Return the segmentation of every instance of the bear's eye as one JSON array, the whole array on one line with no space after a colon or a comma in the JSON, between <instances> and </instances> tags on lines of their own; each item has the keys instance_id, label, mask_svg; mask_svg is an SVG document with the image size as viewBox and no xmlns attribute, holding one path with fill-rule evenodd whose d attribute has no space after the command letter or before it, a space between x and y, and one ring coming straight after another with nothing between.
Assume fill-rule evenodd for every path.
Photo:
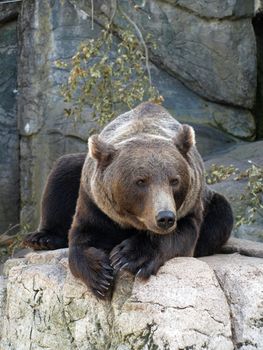
<instances>
[{"instance_id":1,"label":"bear's eye","mask_svg":"<svg viewBox=\"0 0 263 350\"><path fill-rule=\"evenodd\" d=\"M177 186L179 183L179 179L178 178L174 178L170 180L170 185L173 186Z\"/></svg>"},{"instance_id":2,"label":"bear's eye","mask_svg":"<svg viewBox=\"0 0 263 350\"><path fill-rule=\"evenodd\" d=\"M136 185L142 187L144 187L145 186L147 182L146 179L139 179L136 181Z\"/></svg>"}]
</instances>

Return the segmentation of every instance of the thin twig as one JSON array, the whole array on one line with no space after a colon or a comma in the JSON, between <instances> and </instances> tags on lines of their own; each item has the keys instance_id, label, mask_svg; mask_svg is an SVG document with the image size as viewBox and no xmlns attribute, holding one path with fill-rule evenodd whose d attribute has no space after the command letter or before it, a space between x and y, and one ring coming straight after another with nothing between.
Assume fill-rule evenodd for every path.
<instances>
[{"instance_id":1,"label":"thin twig","mask_svg":"<svg viewBox=\"0 0 263 350\"><path fill-rule=\"evenodd\" d=\"M94 0L91 0L91 29L94 30Z\"/></svg>"},{"instance_id":2,"label":"thin twig","mask_svg":"<svg viewBox=\"0 0 263 350\"><path fill-rule=\"evenodd\" d=\"M0 245L1 247L4 243L5 244L11 240L13 240L15 236L16 235L10 236L8 235L9 233L10 232L16 228L20 227L20 224L16 224L10 227L10 228L0 235Z\"/></svg>"},{"instance_id":3,"label":"thin twig","mask_svg":"<svg viewBox=\"0 0 263 350\"><path fill-rule=\"evenodd\" d=\"M139 28L135 22L122 10L120 6L118 6L118 9L120 12L126 19L134 28L138 36L140 41L144 48L145 54L145 58L146 68L150 85L152 85L151 73L150 71L149 62L149 58L148 49L143 37L143 36Z\"/></svg>"},{"instance_id":4,"label":"thin twig","mask_svg":"<svg viewBox=\"0 0 263 350\"><path fill-rule=\"evenodd\" d=\"M109 25L109 29L113 21L114 17L116 13L117 7L117 0L112 0L111 3L112 6L111 6L113 9L109 22L108 27Z\"/></svg>"}]
</instances>

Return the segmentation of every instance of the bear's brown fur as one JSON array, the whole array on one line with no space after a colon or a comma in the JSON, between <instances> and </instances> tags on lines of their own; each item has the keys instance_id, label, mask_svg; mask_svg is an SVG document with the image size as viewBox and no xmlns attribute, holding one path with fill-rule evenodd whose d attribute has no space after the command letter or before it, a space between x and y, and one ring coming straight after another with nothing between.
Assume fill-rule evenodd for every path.
<instances>
[{"instance_id":1,"label":"bear's brown fur","mask_svg":"<svg viewBox=\"0 0 263 350\"><path fill-rule=\"evenodd\" d=\"M232 211L226 199L220 195L212 192L205 186L203 163L195 145L195 132L189 125L181 125L161 106L151 103L143 103L133 110L120 116L113 121L98 135L91 136L89 140L89 151L82 169L78 198L75 213L69 234L69 265L72 272L76 277L81 278L96 296L103 298L111 295L115 273L123 269L146 279L152 274L156 274L158 270L168 259L178 256L196 256L214 254L229 237L233 223ZM30 235L25 242L34 248L56 248L63 245L58 243L58 238L65 237L66 232L62 233L50 224L48 217L59 211L54 207L63 205L59 200L56 191L56 181L61 185L70 203L73 189L63 184L62 180L66 173L70 177L74 169L62 164L63 158L51 173L46 190L50 194L44 195L43 206L48 212L42 220L46 224L41 226L38 232ZM55 221L61 221L66 214L68 218L73 214L71 207ZM76 159L84 161L83 154ZM77 180L72 175L72 181L75 185Z\"/></svg>"}]
</instances>

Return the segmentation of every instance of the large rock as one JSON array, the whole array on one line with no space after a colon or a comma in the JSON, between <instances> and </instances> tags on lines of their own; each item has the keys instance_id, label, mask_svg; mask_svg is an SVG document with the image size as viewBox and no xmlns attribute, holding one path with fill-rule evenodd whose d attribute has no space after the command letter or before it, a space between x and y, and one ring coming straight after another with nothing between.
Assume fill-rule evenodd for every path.
<instances>
[{"instance_id":1,"label":"large rock","mask_svg":"<svg viewBox=\"0 0 263 350\"><path fill-rule=\"evenodd\" d=\"M122 9L137 24L145 38L150 34L152 39L148 43L153 61L158 63L181 80L186 86L210 100L247 108L253 107L256 90L256 46L254 33L250 18L243 17L244 13L247 17L252 16L254 3L252 0L248 0L244 6L241 1L224 2L223 6L221 1L210 2L210 10L206 1L189 2L185 1L173 1L165 2L157 0L146 3L142 10L135 9L128 1L121 4ZM96 18L100 23L107 23L113 11L110 1L100 0L94 3ZM220 21L210 12L212 7L226 9L226 5L233 17L227 17ZM115 16L113 20L118 27L127 27L127 22L120 16ZM242 14L242 18L234 18L235 9L239 9ZM88 8L89 4L85 2L81 2L83 8L90 12ZM150 47L153 40L156 44L157 48ZM208 8L203 15L201 11L204 7ZM188 11L195 6L196 11ZM76 0L72 0L76 4L80 4ZM196 14L200 11L200 15Z\"/></svg>"},{"instance_id":2,"label":"large rock","mask_svg":"<svg viewBox=\"0 0 263 350\"><path fill-rule=\"evenodd\" d=\"M0 172L0 234L19 222L19 158L19 135L17 127L16 105L15 90L17 87L17 70L16 66L17 62L17 41L16 20L5 23L7 18L14 18L15 14L14 9L9 7L4 11L3 5L0 5L0 93Z\"/></svg>"},{"instance_id":3,"label":"large rock","mask_svg":"<svg viewBox=\"0 0 263 350\"><path fill-rule=\"evenodd\" d=\"M4 276L1 275L0 278L0 340L1 340L3 335L2 332L4 325L3 321L5 316L5 312L6 294L6 281L4 277Z\"/></svg>"},{"instance_id":4,"label":"large rock","mask_svg":"<svg viewBox=\"0 0 263 350\"><path fill-rule=\"evenodd\" d=\"M116 339L112 340L113 349L117 349L120 345L125 346L129 349L139 349L144 346L159 349L204 349L233 349L229 311L224 294L220 288L212 270L198 260L189 258L180 258L168 261L156 277L152 277L146 284L135 279L131 295L123 299L128 291L123 292L122 298L116 293L113 300L113 306L115 313L113 328ZM124 285L124 281L121 281L120 286Z\"/></svg>"},{"instance_id":5,"label":"large rock","mask_svg":"<svg viewBox=\"0 0 263 350\"><path fill-rule=\"evenodd\" d=\"M257 257L258 258L263 258L263 246L257 242L252 241L250 240L240 239L232 237L230 237L226 244L222 247L221 252L226 254L235 253L235 252L245 256Z\"/></svg>"},{"instance_id":6,"label":"large rock","mask_svg":"<svg viewBox=\"0 0 263 350\"><path fill-rule=\"evenodd\" d=\"M124 273L119 277L114 295L111 303L96 300L87 289L85 285L71 275L68 269L67 249L40 253L32 253L22 259L10 259L5 266L6 278L0 281L1 341L1 350L20 349L18 350L41 349L115 350L164 349L226 350L235 349L250 350L263 348L262 323L263 271L263 260L238 255L220 255L199 260L192 258L180 258L169 260L156 276L152 276L148 282L142 282Z\"/></svg>"},{"instance_id":7,"label":"large rock","mask_svg":"<svg viewBox=\"0 0 263 350\"><path fill-rule=\"evenodd\" d=\"M236 254L231 255L219 255L210 257L202 258L203 261L207 262L214 271L222 288L224 291L230 307L232 320L233 339L237 349L244 350L263 349L263 275L263 259L253 258L249 258Z\"/></svg>"},{"instance_id":8,"label":"large rock","mask_svg":"<svg viewBox=\"0 0 263 350\"><path fill-rule=\"evenodd\" d=\"M30 344L34 344L35 349L47 348L80 349L140 349L144 346L161 349L169 347L173 349L190 347L213 349L232 349L230 319L228 306L225 298L212 271L206 264L193 259L179 259L169 262L160 272L158 277L153 277L150 282L144 283L137 281L133 284L133 279L127 275L120 279L111 305L104 302L99 302L87 291L84 285L72 277L67 268L67 261L62 250L60 257L53 257L60 252L43 254L42 259L33 254L24 260L10 261L6 301L8 306L4 323L3 336L3 349L16 348L20 346L21 350L30 348Z\"/></svg>"}]
</instances>

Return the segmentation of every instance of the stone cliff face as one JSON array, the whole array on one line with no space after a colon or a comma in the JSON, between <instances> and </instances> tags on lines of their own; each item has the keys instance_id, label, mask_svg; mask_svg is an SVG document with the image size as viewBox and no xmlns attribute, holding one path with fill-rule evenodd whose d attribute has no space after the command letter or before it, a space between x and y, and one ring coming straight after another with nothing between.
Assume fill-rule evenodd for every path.
<instances>
[{"instance_id":1,"label":"stone cliff face","mask_svg":"<svg viewBox=\"0 0 263 350\"><path fill-rule=\"evenodd\" d=\"M73 56L81 41L92 35L89 22L85 17L81 17L69 2L54 1L37 1L30 0L22 2L21 15L18 26L20 49L18 72L18 115L21 138L21 199L23 204L21 209L21 222L36 226L39 216L39 205L42 191L49 171L53 163L60 155L75 152L86 151L86 144L90 129L94 126L88 111L84 122L75 124L73 120L65 118L64 113L65 106L60 91L61 86L67 77L67 72L55 68L55 61L59 59L63 60Z\"/></svg>"},{"instance_id":2,"label":"stone cliff face","mask_svg":"<svg viewBox=\"0 0 263 350\"><path fill-rule=\"evenodd\" d=\"M258 68L257 83L257 96L256 100L255 111L257 127L257 133L259 137L263 138L263 3L259 5L256 15L253 20L253 23L256 36L257 46L257 64Z\"/></svg>"},{"instance_id":3,"label":"stone cliff face","mask_svg":"<svg viewBox=\"0 0 263 350\"><path fill-rule=\"evenodd\" d=\"M122 5L125 11L139 26L145 35L149 33L157 44L157 49L151 48L153 61L158 63L181 80L187 87L210 100L247 108L253 108L256 84L256 51L255 38L250 18L254 15L254 2L228 1L223 0L214 2L199 0L194 2L185 0L177 1L165 1L155 0L147 3L141 11L131 6L128 1L124 1ZM112 10L109 1L100 0L95 2L96 17L103 23L105 18L109 17ZM123 21L118 15L114 20L118 26L122 27Z\"/></svg>"},{"instance_id":4,"label":"stone cliff face","mask_svg":"<svg viewBox=\"0 0 263 350\"><path fill-rule=\"evenodd\" d=\"M96 300L81 282L72 277L68 269L67 250L39 253L32 253L21 259L10 259L5 266L5 276L0 278L0 346L2 350L56 349L71 350L137 350L142 349L155 350L159 349L184 350L228 350L235 349L244 350L263 349L263 339L262 317L263 311L263 259L263 245L250 243L243 245L233 240L231 249L235 248L247 255L251 253L259 257L248 257L237 254L221 255L199 259L189 258L179 258L171 260L162 267L158 274L145 283L124 274L119 277L115 292L111 303Z\"/></svg>"},{"instance_id":5,"label":"stone cliff face","mask_svg":"<svg viewBox=\"0 0 263 350\"><path fill-rule=\"evenodd\" d=\"M0 3L0 97L0 186L0 232L2 233L7 229L9 225L15 225L19 220L19 199L20 195L19 182L19 134L17 128L17 120L15 95L17 84L17 59L16 20L19 8L13 5L5 8Z\"/></svg>"},{"instance_id":6,"label":"stone cliff face","mask_svg":"<svg viewBox=\"0 0 263 350\"><path fill-rule=\"evenodd\" d=\"M1 173L0 178L0 192L3 199L0 209L1 232L18 221L18 202L20 202L20 217L22 224L27 224L32 229L36 227L39 216L39 206L41 195L47 175L55 159L65 153L85 151L89 130L94 127L89 107L87 106L84 121L77 123L64 117L63 111L66 106L60 94L60 88L67 78L67 70L55 67L55 60L66 60L73 56L80 43L87 38L96 37L112 12L113 2L100 0L94 2L94 30L92 30L90 1L61 0L24 0L16 4L0 4L0 30L2 55L0 64L2 72L0 84L4 96L0 103L0 120L3 125L1 142L4 146L0 156ZM251 140L255 137L256 127L252 111L256 94L256 42L251 20L254 10L254 1L225 0L209 1L204 0L190 1L155 0L146 2L145 8L135 10L128 1L121 1L122 8L139 26L143 35L150 33L157 46L156 50L149 44L153 81L165 99L164 106L181 121L192 124L197 132L198 146L203 156L209 157L216 152L237 144L239 139ZM123 21L118 14L115 18L116 31L123 26ZM12 93L18 89L17 101ZM8 71L12 77L6 81Z\"/></svg>"}]
</instances>

